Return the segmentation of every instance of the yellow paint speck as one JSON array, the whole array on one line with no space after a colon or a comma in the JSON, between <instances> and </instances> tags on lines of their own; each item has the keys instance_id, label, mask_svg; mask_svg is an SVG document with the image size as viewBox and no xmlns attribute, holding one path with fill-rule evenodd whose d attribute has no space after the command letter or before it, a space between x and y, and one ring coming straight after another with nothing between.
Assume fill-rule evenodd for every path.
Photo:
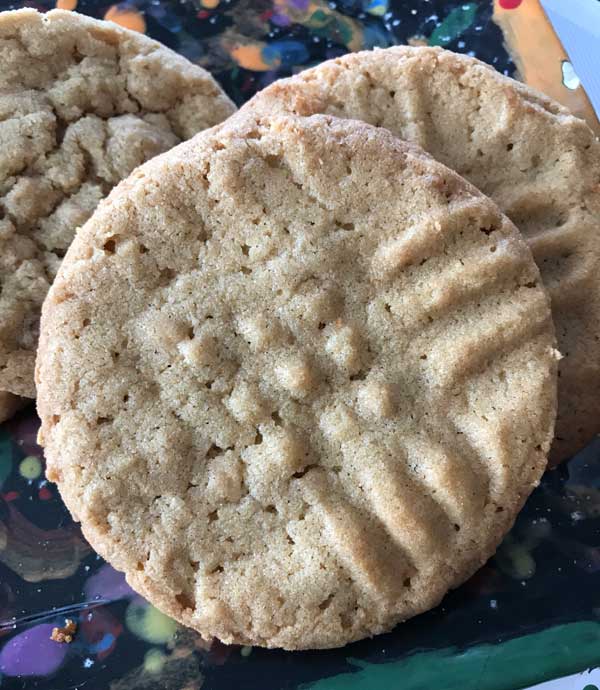
<instances>
[{"instance_id":1,"label":"yellow paint speck","mask_svg":"<svg viewBox=\"0 0 600 690\"><path fill-rule=\"evenodd\" d=\"M39 477L42 472L42 465L40 460L34 456L28 456L22 460L19 466L19 473L26 479L33 480Z\"/></svg>"},{"instance_id":2,"label":"yellow paint speck","mask_svg":"<svg viewBox=\"0 0 600 690\"><path fill-rule=\"evenodd\" d=\"M160 649L152 648L145 655L143 664L144 670L152 674L159 673L163 667L167 658L165 654Z\"/></svg>"},{"instance_id":3,"label":"yellow paint speck","mask_svg":"<svg viewBox=\"0 0 600 690\"><path fill-rule=\"evenodd\" d=\"M134 600L129 606L125 614L125 618L126 624L130 631L142 639L153 644L164 644L170 641L177 631L177 623L172 619L161 612L149 604L139 600Z\"/></svg>"}]
</instances>

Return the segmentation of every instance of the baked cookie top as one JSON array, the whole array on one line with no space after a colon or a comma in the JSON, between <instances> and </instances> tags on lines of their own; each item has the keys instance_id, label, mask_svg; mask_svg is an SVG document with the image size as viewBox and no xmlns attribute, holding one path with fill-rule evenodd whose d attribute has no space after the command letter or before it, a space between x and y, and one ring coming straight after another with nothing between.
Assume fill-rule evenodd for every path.
<instances>
[{"instance_id":1,"label":"baked cookie top","mask_svg":"<svg viewBox=\"0 0 600 690\"><path fill-rule=\"evenodd\" d=\"M101 198L140 163L226 118L236 109L211 76L203 70L151 39L108 22L99 21L70 12L55 10L43 15L31 9L0 13L0 289L0 390L35 398L34 368L41 304L78 226L85 222Z\"/></svg>"},{"instance_id":2,"label":"baked cookie top","mask_svg":"<svg viewBox=\"0 0 600 690\"><path fill-rule=\"evenodd\" d=\"M503 76L481 61L437 48L397 47L353 54L326 62L287 80L278 81L255 97L246 107L259 112L290 112L302 115L325 113L357 119L386 128L400 137L419 145L436 158L465 177L498 204L524 235L529 244L551 298L559 349L563 357L559 367L558 416L551 460L555 462L580 450L600 429L600 144L589 127L559 104L520 83Z\"/></svg>"},{"instance_id":3,"label":"baked cookie top","mask_svg":"<svg viewBox=\"0 0 600 690\"><path fill-rule=\"evenodd\" d=\"M431 606L480 566L492 553L545 468L555 412L556 354L548 300L528 247L496 206L453 172L385 130L331 117L234 118L144 165L112 192L74 239L44 305L37 369L38 401L49 480L58 481L63 498L97 551L125 573L130 583L157 606L207 637L247 644L301 648L337 646L381 631Z\"/></svg>"}]
</instances>

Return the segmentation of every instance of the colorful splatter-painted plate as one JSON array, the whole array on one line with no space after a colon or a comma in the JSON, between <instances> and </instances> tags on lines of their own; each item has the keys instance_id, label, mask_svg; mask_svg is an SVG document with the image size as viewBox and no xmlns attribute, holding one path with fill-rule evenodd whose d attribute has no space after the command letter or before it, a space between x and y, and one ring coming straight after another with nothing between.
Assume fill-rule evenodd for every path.
<instances>
[{"instance_id":1,"label":"colorful splatter-painted plate","mask_svg":"<svg viewBox=\"0 0 600 690\"><path fill-rule=\"evenodd\" d=\"M390 634L332 651L292 653L208 644L177 625L137 596L114 570L93 553L70 518L54 486L45 482L43 454L35 442L38 420L30 408L0 429L0 688L113 690L288 689L342 690L347 688L421 690L511 690L580 672L600 664L600 439L566 465L547 475L494 559L464 586L449 595L439 608L403 625ZM149 34L211 70L238 104L272 80L347 51L406 42L434 44L475 55L511 75L517 67L527 82L545 90L594 123L593 110L537 0L505 0L470 2L363 0L138 0L116 5L90 0L58 0L58 6L114 21ZM50 641L51 629L72 617L79 627L71 645ZM547 687L592 690L600 674L577 675ZM23 3L45 11L55 4L41 0ZM0 10L22 6L0 1ZM506 53L500 23L513 58Z\"/></svg>"}]
</instances>

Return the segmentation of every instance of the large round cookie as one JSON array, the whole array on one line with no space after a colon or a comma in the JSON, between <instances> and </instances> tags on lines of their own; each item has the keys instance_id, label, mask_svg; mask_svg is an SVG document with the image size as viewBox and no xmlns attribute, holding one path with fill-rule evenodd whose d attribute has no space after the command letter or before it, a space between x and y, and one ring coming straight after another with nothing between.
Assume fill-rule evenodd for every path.
<instances>
[{"instance_id":1,"label":"large round cookie","mask_svg":"<svg viewBox=\"0 0 600 690\"><path fill-rule=\"evenodd\" d=\"M38 401L49 479L58 482L66 503L99 553L125 572L130 583L163 610L203 634L229 642L293 648L332 647L379 632L430 607L482 564L492 553L545 468L555 412L556 354L548 300L527 245L495 205L454 173L385 130L331 117L254 119L235 118L141 167L106 199L76 237L44 304L38 363Z\"/></svg>"},{"instance_id":2,"label":"large round cookie","mask_svg":"<svg viewBox=\"0 0 600 690\"><path fill-rule=\"evenodd\" d=\"M85 222L101 198L139 164L205 128L220 122L232 113L235 108L208 73L154 41L113 24L62 11L52 11L44 15L28 9L0 14L0 392L35 398L33 370L41 304L77 227ZM12 406L0 406L0 420L6 417Z\"/></svg>"},{"instance_id":3,"label":"large round cookie","mask_svg":"<svg viewBox=\"0 0 600 690\"><path fill-rule=\"evenodd\" d=\"M600 429L600 144L589 127L557 103L471 58L435 48L398 47L347 55L272 85L259 94L246 107L259 112L292 112L304 115L323 113L359 119L386 128L398 136L415 143L472 182L499 205L526 237L552 300L552 308L562 360L559 369L558 417L551 459L556 462L581 449Z\"/></svg>"}]
</instances>

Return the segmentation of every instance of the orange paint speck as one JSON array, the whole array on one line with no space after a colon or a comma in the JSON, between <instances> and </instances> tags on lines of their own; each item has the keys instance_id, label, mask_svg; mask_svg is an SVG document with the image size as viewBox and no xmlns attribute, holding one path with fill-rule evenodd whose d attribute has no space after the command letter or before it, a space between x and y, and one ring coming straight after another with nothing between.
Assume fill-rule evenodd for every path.
<instances>
[{"instance_id":1,"label":"orange paint speck","mask_svg":"<svg viewBox=\"0 0 600 690\"><path fill-rule=\"evenodd\" d=\"M262 45L251 45L237 46L231 49L230 53L233 59L243 68L255 71L267 71L276 68L279 64L279 60L275 61L274 64L268 64L263 60L262 53Z\"/></svg>"},{"instance_id":2,"label":"orange paint speck","mask_svg":"<svg viewBox=\"0 0 600 690\"><path fill-rule=\"evenodd\" d=\"M214 9L219 6L220 0L201 0L201 3L202 7L209 9Z\"/></svg>"},{"instance_id":3,"label":"orange paint speck","mask_svg":"<svg viewBox=\"0 0 600 690\"><path fill-rule=\"evenodd\" d=\"M104 16L105 20L113 22L125 28L141 33L145 33L146 29L146 25L143 15L135 9L126 6L112 5L107 11Z\"/></svg>"},{"instance_id":4,"label":"orange paint speck","mask_svg":"<svg viewBox=\"0 0 600 690\"><path fill-rule=\"evenodd\" d=\"M56 8L64 10L72 11L76 9L78 4L77 0L56 0Z\"/></svg>"}]
</instances>

